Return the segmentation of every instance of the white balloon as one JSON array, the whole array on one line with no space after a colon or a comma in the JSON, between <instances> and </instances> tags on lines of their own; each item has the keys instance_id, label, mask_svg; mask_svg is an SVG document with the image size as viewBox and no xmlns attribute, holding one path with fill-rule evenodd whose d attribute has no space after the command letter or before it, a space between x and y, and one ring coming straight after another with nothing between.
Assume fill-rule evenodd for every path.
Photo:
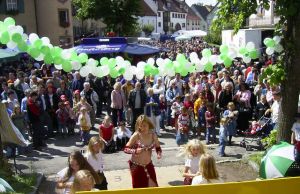
<instances>
[{"instance_id":1,"label":"white balloon","mask_svg":"<svg viewBox=\"0 0 300 194\"><path fill-rule=\"evenodd\" d=\"M217 63L218 57L217 55L211 55L209 59L210 62L214 65Z\"/></svg>"},{"instance_id":2,"label":"white balloon","mask_svg":"<svg viewBox=\"0 0 300 194\"><path fill-rule=\"evenodd\" d=\"M62 65L60 64L54 64L54 66L57 70L61 70L62 69Z\"/></svg>"},{"instance_id":3,"label":"white balloon","mask_svg":"<svg viewBox=\"0 0 300 194\"><path fill-rule=\"evenodd\" d=\"M124 79L129 81L133 79L133 73L127 70L126 70L124 74L123 75Z\"/></svg>"},{"instance_id":4,"label":"white balloon","mask_svg":"<svg viewBox=\"0 0 300 194\"><path fill-rule=\"evenodd\" d=\"M116 59L116 64L118 65L122 65L124 62L124 58L120 56L118 56L114 59Z\"/></svg>"},{"instance_id":5,"label":"white balloon","mask_svg":"<svg viewBox=\"0 0 300 194\"><path fill-rule=\"evenodd\" d=\"M135 75L137 73L137 69L136 66L129 66L127 69L127 71L133 72L131 73Z\"/></svg>"},{"instance_id":6,"label":"white balloon","mask_svg":"<svg viewBox=\"0 0 300 194\"><path fill-rule=\"evenodd\" d=\"M246 47L247 51L251 51L251 50L255 49L255 44L252 42L248 42L246 45Z\"/></svg>"},{"instance_id":7,"label":"white balloon","mask_svg":"<svg viewBox=\"0 0 300 194\"><path fill-rule=\"evenodd\" d=\"M9 26L8 26L7 30L10 35L10 36L15 33L16 33L17 27L12 25L11 25Z\"/></svg>"},{"instance_id":8,"label":"white balloon","mask_svg":"<svg viewBox=\"0 0 300 194\"><path fill-rule=\"evenodd\" d=\"M268 47L266 50L266 54L271 55L274 53L274 48Z\"/></svg>"},{"instance_id":9,"label":"white balloon","mask_svg":"<svg viewBox=\"0 0 300 194\"><path fill-rule=\"evenodd\" d=\"M77 61L72 61L71 64L73 68L73 69L77 71L78 70L82 67L81 63Z\"/></svg>"},{"instance_id":10,"label":"white balloon","mask_svg":"<svg viewBox=\"0 0 300 194\"><path fill-rule=\"evenodd\" d=\"M144 77L144 70L142 69L143 70L139 69L138 68L136 76L138 80L142 80Z\"/></svg>"},{"instance_id":11,"label":"white balloon","mask_svg":"<svg viewBox=\"0 0 300 194\"><path fill-rule=\"evenodd\" d=\"M232 49L233 50L229 50L228 55L229 58L232 59L236 58L237 56L237 52L236 51Z\"/></svg>"},{"instance_id":12,"label":"white balloon","mask_svg":"<svg viewBox=\"0 0 300 194\"><path fill-rule=\"evenodd\" d=\"M15 33L18 33L22 35L24 32L24 30L22 26L18 25L17 25L15 29Z\"/></svg>"},{"instance_id":13,"label":"white balloon","mask_svg":"<svg viewBox=\"0 0 300 194\"><path fill-rule=\"evenodd\" d=\"M100 66L103 74L103 76L107 76L109 74L109 70L110 71L108 66L106 65L102 66Z\"/></svg>"},{"instance_id":14,"label":"white balloon","mask_svg":"<svg viewBox=\"0 0 300 194\"><path fill-rule=\"evenodd\" d=\"M125 59L124 63L123 63L125 68L127 68L131 67L131 65L130 61L126 60Z\"/></svg>"},{"instance_id":15,"label":"white balloon","mask_svg":"<svg viewBox=\"0 0 300 194\"><path fill-rule=\"evenodd\" d=\"M193 64L189 62L185 65L185 69L186 67L187 69L191 67L192 65Z\"/></svg>"},{"instance_id":16,"label":"white balloon","mask_svg":"<svg viewBox=\"0 0 300 194\"><path fill-rule=\"evenodd\" d=\"M222 64L224 62L221 58L221 56L218 56L217 61L218 64Z\"/></svg>"},{"instance_id":17,"label":"white balloon","mask_svg":"<svg viewBox=\"0 0 300 194\"><path fill-rule=\"evenodd\" d=\"M37 58L34 59L37 61L43 61L44 59L45 54L44 56L44 54L40 54Z\"/></svg>"},{"instance_id":18,"label":"white balloon","mask_svg":"<svg viewBox=\"0 0 300 194\"><path fill-rule=\"evenodd\" d=\"M88 58L87 65L92 66L97 66L97 61L95 59L91 58L89 60Z\"/></svg>"},{"instance_id":19,"label":"white balloon","mask_svg":"<svg viewBox=\"0 0 300 194\"><path fill-rule=\"evenodd\" d=\"M204 57L202 57L201 61L200 59L200 64L204 65L210 60L208 58Z\"/></svg>"},{"instance_id":20,"label":"white balloon","mask_svg":"<svg viewBox=\"0 0 300 194\"><path fill-rule=\"evenodd\" d=\"M47 37L42 37L41 39L44 45L48 46L50 43L50 39Z\"/></svg>"},{"instance_id":21,"label":"white balloon","mask_svg":"<svg viewBox=\"0 0 300 194\"><path fill-rule=\"evenodd\" d=\"M165 58L167 59L164 59L164 63L163 64L165 65L172 62L169 58Z\"/></svg>"},{"instance_id":22,"label":"white balloon","mask_svg":"<svg viewBox=\"0 0 300 194\"><path fill-rule=\"evenodd\" d=\"M279 36L274 36L273 39L275 42L275 44L279 44L281 40L281 37Z\"/></svg>"},{"instance_id":23,"label":"white balloon","mask_svg":"<svg viewBox=\"0 0 300 194\"><path fill-rule=\"evenodd\" d=\"M158 58L156 61L157 66L159 66L163 65L164 61L162 58Z\"/></svg>"},{"instance_id":24,"label":"white balloon","mask_svg":"<svg viewBox=\"0 0 300 194\"><path fill-rule=\"evenodd\" d=\"M204 70L204 65L200 64L196 64L195 66L196 68L196 72L203 72Z\"/></svg>"},{"instance_id":25,"label":"white balloon","mask_svg":"<svg viewBox=\"0 0 300 194\"><path fill-rule=\"evenodd\" d=\"M83 66L80 70L79 72L82 77L87 77L89 73L89 69L88 66Z\"/></svg>"},{"instance_id":26,"label":"white balloon","mask_svg":"<svg viewBox=\"0 0 300 194\"><path fill-rule=\"evenodd\" d=\"M26 43L27 41L29 38L29 37L25 32L22 36L22 38Z\"/></svg>"},{"instance_id":27,"label":"white balloon","mask_svg":"<svg viewBox=\"0 0 300 194\"><path fill-rule=\"evenodd\" d=\"M71 54L70 50L66 49L65 49L61 52L61 56L62 58L67 60L71 58Z\"/></svg>"},{"instance_id":28,"label":"white balloon","mask_svg":"<svg viewBox=\"0 0 300 194\"><path fill-rule=\"evenodd\" d=\"M17 43L13 42L14 41L10 41L7 43L7 47L10 49L13 49L17 47Z\"/></svg>"},{"instance_id":29,"label":"white balloon","mask_svg":"<svg viewBox=\"0 0 300 194\"><path fill-rule=\"evenodd\" d=\"M280 53L284 50L281 44L277 44L274 49L276 52Z\"/></svg>"},{"instance_id":30,"label":"white balloon","mask_svg":"<svg viewBox=\"0 0 300 194\"><path fill-rule=\"evenodd\" d=\"M166 70L166 72L169 77L174 77L175 76L175 72L173 68L170 68Z\"/></svg>"},{"instance_id":31,"label":"white balloon","mask_svg":"<svg viewBox=\"0 0 300 194\"><path fill-rule=\"evenodd\" d=\"M165 76L166 74L165 68L163 66L160 66L158 67L159 73L160 76Z\"/></svg>"},{"instance_id":32,"label":"white balloon","mask_svg":"<svg viewBox=\"0 0 300 194\"><path fill-rule=\"evenodd\" d=\"M103 74L101 66L99 66L95 68L95 73L94 74L95 76L100 78L103 77Z\"/></svg>"},{"instance_id":33,"label":"white balloon","mask_svg":"<svg viewBox=\"0 0 300 194\"><path fill-rule=\"evenodd\" d=\"M196 52L192 52L191 54L190 52L190 60L197 59L198 57L197 53Z\"/></svg>"},{"instance_id":34,"label":"white balloon","mask_svg":"<svg viewBox=\"0 0 300 194\"><path fill-rule=\"evenodd\" d=\"M243 61L246 63L250 63L251 62L251 58L249 57L243 57Z\"/></svg>"},{"instance_id":35,"label":"white balloon","mask_svg":"<svg viewBox=\"0 0 300 194\"><path fill-rule=\"evenodd\" d=\"M137 68L140 69L144 69L144 68L146 65L147 64L143 61L141 61L137 63Z\"/></svg>"},{"instance_id":36,"label":"white balloon","mask_svg":"<svg viewBox=\"0 0 300 194\"><path fill-rule=\"evenodd\" d=\"M149 58L147 61L147 65L148 64L153 66L155 64L155 60L153 58Z\"/></svg>"},{"instance_id":37,"label":"white balloon","mask_svg":"<svg viewBox=\"0 0 300 194\"><path fill-rule=\"evenodd\" d=\"M32 45L37 39L39 39L39 36L37 34L33 33L32 32L29 36L29 40Z\"/></svg>"}]
</instances>

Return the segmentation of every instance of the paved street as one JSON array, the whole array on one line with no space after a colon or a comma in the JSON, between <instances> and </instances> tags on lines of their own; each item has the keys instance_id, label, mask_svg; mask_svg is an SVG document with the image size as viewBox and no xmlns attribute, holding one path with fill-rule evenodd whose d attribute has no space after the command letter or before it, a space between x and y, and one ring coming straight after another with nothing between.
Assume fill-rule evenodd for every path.
<instances>
[{"instance_id":1,"label":"paved street","mask_svg":"<svg viewBox=\"0 0 300 194\"><path fill-rule=\"evenodd\" d=\"M75 150L82 150L86 149L79 144L81 144L78 133L76 135L68 137L64 139L60 137L48 139L47 141L48 147L44 148L42 152L34 151L26 157L27 156L18 156L17 161L18 167L22 169L25 172L43 172L47 179L41 184L40 193L54 193L55 187L56 173L67 166L67 158L70 153ZM157 161L155 153L153 156L153 161L157 169L157 175L161 186L176 185L182 184L182 178L180 173L182 172L184 162L184 158L175 156L178 154L179 147L176 145L174 131L170 130L162 131L162 137L159 137L163 151L163 158ZM111 154L105 154L104 158L105 162L105 172L109 183L109 189L113 189L130 188L131 184L131 180L127 162L131 156L122 152L118 152ZM243 155L247 153L245 149L238 146L238 143L241 139L241 137L234 139L235 145L226 148L227 157L222 158L218 156L218 149L216 144L208 146L208 151L215 156L217 161L225 161L241 159ZM91 135L97 135L97 131L91 131ZM229 180L236 180L233 178L229 178Z\"/></svg>"}]
</instances>

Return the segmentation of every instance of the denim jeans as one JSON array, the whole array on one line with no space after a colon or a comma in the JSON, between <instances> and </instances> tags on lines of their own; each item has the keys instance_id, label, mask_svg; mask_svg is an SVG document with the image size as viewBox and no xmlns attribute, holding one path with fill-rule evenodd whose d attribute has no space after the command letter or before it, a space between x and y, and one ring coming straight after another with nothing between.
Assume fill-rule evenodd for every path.
<instances>
[{"instance_id":1,"label":"denim jeans","mask_svg":"<svg viewBox=\"0 0 300 194\"><path fill-rule=\"evenodd\" d=\"M171 109L171 105L168 105L167 108L167 116L166 114L167 120L167 125L170 126L171 124L171 114L172 110Z\"/></svg>"},{"instance_id":2,"label":"denim jeans","mask_svg":"<svg viewBox=\"0 0 300 194\"><path fill-rule=\"evenodd\" d=\"M58 128L59 126L59 132L62 134L67 134L68 133L68 129L66 125L66 124L59 123Z\"/></svg>"},{"instance_id":3,"label":"denim jeans","mask_svg":"<svg viewBox=\"0 0 300 194\"><path fill-rule=\"evenodd\" d=\"M164 109L162 112L161 110L160 119L160 127L161 129L165 129L165 122L166 112Z\"/></svg>"},{"instance_id":4,"label":"denim jeans","mask_svg":"<svg viewBox=\"0 0 300 194\"><path fill-rule=\"evenodd\" d=\"M82 141L86 146L88 144L90 137L90 135L89 130L81 130L81 137Z\"/></svg>"},{"instance_id":5,"label":"denim jeans","mask_svg":"<svg viewBox=\"0 0 300 194\"><path fill-rule=\"evenodd\" d=\"M225 152L226 142L224 138L219 138L219 146L220 144L219 155L223 156L221 155L225 155Z\"/></svg>"},{"instance_id":6,"label":"denim jeans","mask_svg":"<svg viewBox=\"0 0 300 194\"><path fill-rule=\"evenodd\" d=\"M178 146L181 145L182 145L188 142L188 134L186 133L181 133L179 130L176 135L176 142Z\"/></svg>"},{"instance_id":7,"label":"denim jeans","mask_svg":"<svg viewBox=\"0 0 300 194\"><path fill-rule=\"evenodd\" d=\"M206 142L208 145L211 135L213 136L213 141L216 142L216 134L215 127L207 127L206 130Z\"/></svg>"}]
</instances>

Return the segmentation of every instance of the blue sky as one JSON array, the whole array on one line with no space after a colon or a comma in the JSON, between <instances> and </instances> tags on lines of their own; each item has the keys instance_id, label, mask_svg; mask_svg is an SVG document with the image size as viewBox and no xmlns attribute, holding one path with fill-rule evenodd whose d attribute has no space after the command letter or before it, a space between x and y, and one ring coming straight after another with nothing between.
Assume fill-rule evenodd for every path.
<instances>
[{"instance_id":1,"label":"blue sky","mask_svg":"<svg viewBox=\"0 0 300 194\"><path fill-rule=\"evenodd\" d=\"M217 0L186 0L186 2L189 6L195 3L202 3L206 5L215 5L217 2Z\"/></svg>"}]
</instances>

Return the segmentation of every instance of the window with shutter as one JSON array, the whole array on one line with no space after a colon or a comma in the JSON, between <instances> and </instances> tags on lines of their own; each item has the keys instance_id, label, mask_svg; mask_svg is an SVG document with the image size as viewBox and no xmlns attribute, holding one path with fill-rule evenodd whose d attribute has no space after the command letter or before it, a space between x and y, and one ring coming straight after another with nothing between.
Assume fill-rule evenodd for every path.
<instances>
[{"instance_id":1,"label":"window with shutter","mask_svg":"<svg viewBox=\"0 0 300 194\"><path fill-rule=\"evenodd\" d=\"M7 11L18 10L18 5L17 0L6 0L6 3Z\"/></svg>"}]
</instances>

